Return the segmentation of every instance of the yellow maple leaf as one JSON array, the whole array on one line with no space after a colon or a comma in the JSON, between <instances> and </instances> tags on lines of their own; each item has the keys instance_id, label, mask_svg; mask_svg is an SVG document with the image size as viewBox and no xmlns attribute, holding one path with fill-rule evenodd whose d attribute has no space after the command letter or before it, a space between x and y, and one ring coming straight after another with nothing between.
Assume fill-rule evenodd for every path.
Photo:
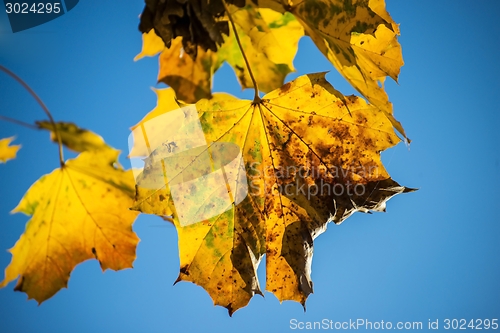
<instances>
[{"instance_id":1,"label":"yellow maple leaf","mask_svg":"<svg viewBox=\"0 0 500 333\"><path fill-rule=\"evenodd\" d=\"M328 222L340 223L354 212L384 211L386 201L396 194L412 191L392 180L381 163L380 152L400 142L390 122L377 108L354 96L343 96L326 81L323 73L302 76L265 96L257 103L238 99L226 94L214 94L213 99L200 101L194 106L186 106L180 110L166 109L164 115L169 117L175 113L179 128L191 122L193 107L198 116L203 138L185 139L200 132L193 126L187 125L182 135L166 135L165 131L141 132L145 136L154 138L156 144L150 146L143 170L136 177L136 210L146 213L173 216L179 239L180 273L177 281L190 281L203 287L211 296L215 304L226 307L230 314L247 304L255 293L261 294L256 272L260 260L266 255L266 288L280 300L293 300L304 304L312 290L311 271L313 239L324 231ZM151 123L161 122L160 110L156 109L157 119ZM184 149L194 141L193 148ZM238 164L239 155L243 165ZM197 220L191 217L204 217Z\"/></svg>"},{"instance_id":2,"label":"yellow maple leaf","mask_svg":"<svg viewBox=\"0 0 500 333\"><path fill-rule=\"evenodd\" d=\"M132 267L138 238L131 228L138 213L128 210L133 201L134 181L132 173L113 166L117 159L119 151L107 149L105 150L84 152L51 173L42 177L32 185L13 212L21 212L32 216L28 222L24 233L10 251L13 257L11 262L5 271L5 279L0 283L0 287L5 287L9 282L19 278L15 290L26 292L30 299L35 299L40 303L51 297L62 288L66 287L71 272L76 265L88 259L97 259L103 270L110 268L116 270Z\"/></svg>"},{"instance_id":3,"label":"yellow maple leaf","mask_svg":"<svg viewBox=\"0 0 500 333\"><path fill-rule=\"evenodd\" d=\"M193 60L184 50L182 44L182 37L178 37L172 40L170 48L166 48L162 39L156 35L153 29L148 32L143 34L143 46L142 50L133 60L138 60L146 56L154 56L161 52L159 59L159 65L158 82L162 82L170 86L176 91L178 99L188 103L192 103L204 98L210 98L211 94L211 84L212 76L221 64L216 64L217 56L213 51L205 50L198 46L196 60Z\"/></svg>"},{"instance_id":4,"label":"yellow maple leaf","mask_svg":"<svg viewBox=\"0 0 500 333\"><path fill-rule=\"evenodd\" d=\"M387 75L396 81L403 63L401 47L397 39L399 32L399 27L392 19L385 9L385 0L359 0L346 2L339 0L302 0L291 3L289 9L302 24L307 35L309 35L319 49L348 81L356 89L374 105L384 112L396 129L406 138L405 133L400 123L394 118L391 104L383 87L384 81Z\"/></svg>"},{"instance_id":5,"label":"yellow maple leaf","mask_svg":"<svg viewBox=\"0 0 500 333\"><path fill-rule=\"evenodd\" d=\"M77 126L76 124L68 122L55 122L56 128L61 138L61 143L71 150L78 152L103 150L108 149L115 150L115 149L106 144L103 138L99 135L89 130L83 129ZM50 131L50 136L51 140L57 143L58 139L54 133L53 125L48 121L37 121L36 123L39 128Z\"/></svg>"},{"instance_id":6,"label":"yellow maple leaf","mask_svg":"<svg viewBox=\"0 0 500 333\"><path fill-rule=\"evenodd\" d=\"M212 76L219 66L216 62L217 56L215 53L209 50L205 51L200 47L198 47L196 61L186 53L184 51L182 47L182 38L178 37L172 41L170 48L165 48L161 53L159 57L159 65L158 82L162 82L173 88L176 92L177 98L187 103L193 103L203 98L211 98Z\"/></svg>"},{"instance_id":7,"label":"yellow maple leaf","mask_svg":"<svg viewBox=\"0 0 500 333\"><path fill-rule=\"evenodd\" d=\"M9 160L15 158L18 150L21 148L21 145L14 145L10 146L10 144L14 139L14 137L12 137L8 138L0 139L0 162L5 163Z\"/></svg>"},{"instance_id":8,"label":"yellow maple leaf","mask_svg":"<svg viewBox=\"0 0 500 333\"><path fill-rule=\"evenodd\" d=\"M304 34L309 35L318 48L347 80L366 98L383 112L397 131L409 142L401 123L393 116L393 108L383 86L387 75L396 81L403 63L401 47L396 37L400 34L399 27L386 10L384 0L359 0L347 2L340 0L317 0L293 1L263 0L256 2L247 0L237 5L227 4L227 8L235 23L242 47L246 54L260 91L268 92L282 85L287 74L293 70L292 61L296 53L298 41ZM223 62L227 61L233 68L243 88L252 88L253 84L234 36L234 32L231 28L229 37L225 36L223 44L217 49L217 53L208 52L195 61L181 60L180 66L175 65L184 54L179 37L176 46L164 51L164 58L160 57L160 71L159 80L172 86L177 91L178 97L188 103L196 102L201 97L210 98L211 78ZM143 35L143 50L136 58L157 54L164 45L162 40L154 34L154 29ZM176 72L175 67L184 68ZM167 15L157 13L156 16ZM210 7L210 3L204 4Z\"/></svg>"},{"instance_id":9,"label":"yellow maple leaf","mask_svg":"<svg viewBox=\"0 0 500 333\"><path fill-rule=\"evenodd\" d=\"M259 90L267 93L282 86L286 75L294 71L293 60L298 48L298 43L304 32L302 27L291 13L279 13L270 9L247 6L242 9L233 6L229 6L241 44L258 85ZM227 61L233 68L242 88L254 88L239 46L234 35L234 31L230 29L230 36L225 38L217 53L219 62Z\"/></svg>"}]
</instances>

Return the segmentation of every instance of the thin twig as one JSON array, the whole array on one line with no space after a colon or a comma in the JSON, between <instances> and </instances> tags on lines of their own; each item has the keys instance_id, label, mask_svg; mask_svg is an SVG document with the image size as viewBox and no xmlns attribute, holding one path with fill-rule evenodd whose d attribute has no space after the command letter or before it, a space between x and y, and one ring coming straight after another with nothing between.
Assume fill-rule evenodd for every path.
<instances>
[{"instance_id":1,"label":"thin twig","mask_svg":"<svg viewBox=\"0 0 500 333\"><path fill-rule=\"evenodd\" d=\"M17 124L28 128L33 129L39 130L40 128L36 126L19 120L5 116L0 115L0 120L2 120Z\"/></svg>"},{"instance_id":2,"label":"thin twig","mask_svg":"<svg viewBox=\"0 0 500 333\"><path fill-rule=\"evenodd\" d=\"M63 151L62 142L59 131L58 131L54 120L50 112L43 102L33 90L19 77L14 73L6 68L0 64L0 69L16 80L19 83L27 90L38 103L49 118L50 122L51 123L58 142L59 150L59 158L61 167L65 166L64 165Z\"/></svg>"},{"instance_id":3,"label":"thin twig","mask_svg":"<svg viewBox=\"0 0 500 333\"><path fill-rule=\"evenodd\" d=\"M254 87L254 91L255 93L253 103L258 103L262 100L261 99L259 95L259 91L257 83L255 79L248 60L244 51L236 29L236 27L231 14L230 13L229 8L224 0L221 2L223 3L230 21L232 28L234 32L237 43L244 59L247 68Z\"/></svg>"}]
</instances>

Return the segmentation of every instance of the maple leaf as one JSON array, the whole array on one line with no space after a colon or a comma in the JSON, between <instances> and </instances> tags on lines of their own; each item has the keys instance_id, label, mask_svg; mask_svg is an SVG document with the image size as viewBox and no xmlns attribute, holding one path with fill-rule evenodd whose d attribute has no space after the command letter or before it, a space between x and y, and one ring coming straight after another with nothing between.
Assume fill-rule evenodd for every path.
<instances>
[{"instance_id":1,"label":"maple leaf","mask_svg":"<svg viewBox=\"0 0 500 333\"><path fill-rule=\"evenodd\" d=\"M133 209L146 213L172 216L178 233L181 270L177 281L190 281L203 287L211 296L215 304L226 307L230 314L247 304L255 293L262 295L256 273L259 262L266 255L266 288L280 300L293 300L304 304L312 290L311 265L314 238L324 231L328 222L340 223L354 212L384 211L386 201L396 194L412 191L392 180L381 163L380 152L400 142L390 122L377 108L354 96L343 96L326 81L323 73L302 76L265 96L258 102L240 100L226 94L215 94L212 99L199 101L195 106L207 145L185 150L186 138L197 132L192 129L166 138L158 117L149 130L143 122L142 132L134 131L134 141L142 142L141 135L156 142L148 146L148 153L142 173L136 174L136 203ZM193 115L189 106L175 111L175 105L159 101L158 105L169 104L163 115L180 115L173 123L179 127ZM237 154L229 143L240 148L244 167L234 167ZM207 216L198 223L182 222L187 216ZM169 165L175 165L180 172L168 173ZM212 214L215 208L223 207L221 214ZM157 107L154 114L162 118L161 111ZM180 201L175 193L184 194Z\"/></svg>"},{"instance_id":2,"label":"maple leaf","mask_svg":"<svg viewBox=\"0 0 500 333\"><path fill-rule=\"evenodd\" d=\"M10 144L14 139L14 137L12 137L8 138L0 139L0 162L5 163L9 160L15 158L18 150L21 148L21 145L14 145L10 146Z\"/></svg>"},{"instance_id":3,"label":"maple leaf","mask_svg":"<svg viewBox=\"0 0 500 333\"><path fill-rule=\"evenodd\" d=\"M78 127L76 124L67 122L56 122L55 125L58 132L61 138L61 143L71 150L78 152L90 151L107 150L107 149L116 150L115 149L106 144L103 138L99 135L91 131ZM50 131L51 135L51 140L57 143L58 139L54 133L53 125L48 121L37 121L36 123L39 128Z\"/></svg>"},{"instance_id":4,"label":"maple leaf","mask_svg":"<svg viewBox=\"0 0 500 333\"><path fill-rule=\"evenodd\" d=\"M185 53L182 44L182 38L178 37L172 40L169 48L165 48L163 41L152 30L143 34L143 44L141 52L134 59L136 61L146 56L154 56L161 52L159 59L159 65L158 82L162 82L175 89L178 99L189 103L193 103L203 98L210 98L211 94L212 78L213 74L221 64L217 62L217 55L213 52L209 50L206 51L198 46L197 57L194 59Z\"/></svg>"},{"instance_id":5,"label":"maple leaf","mask_svg":"<svg viewBox=\"0 0 500 333\"><path fill-rule=\"evenodd\" d=\"M393 116L392 106L383 87L384 81L387 75L396 81L403 63L401 47L396 37L400 34L398 25L392 19L386 10L384 0L360 0L352 1L330 0L303 0L292 2L288 8L304 26L306 34L310 36L318 48L347 80L356 89L374 105L384 112L396 129L406 138L406 135L402 126Z\"/></svg>"},{"instance_id":6,"label":"maple leaf","mask_svg":"<svg viewBox=\"0 0 500 333\"><path fill-rule=\"evenodd\" d=\"M212 77L213 73L219 68L219 64L216 63L217 59L217 55L210 50L205 51L199 47L196 60L195 60L185 53L182 47L182 38L179 37L172 41L172 45L161 53L159 57L159 67L158 82L162 82L170 86L176 91L178 99L189 103L193 103L203 98L211 98Z\"/></svg>"},{"instance_id":7,"label":"maple leaf","mask_svg":"<svg viewBox=\"0 0 500 333\"><path fill-rule=\"evenodd\" d=\"M240 83L243 88L253 88L249 73L232 30L223 37L223 42L215 51L206 50L197 45L196 58L189 56L183 46L183 37L172 38L170 46L166 48L161 38L156 35L153 29L143 35L143 50L134 58L137 60L145 56L154 56L160 52L158 81L167 84L176 91L177 98L187 103L193 103L203 98L211 98L211 79L213 75L221 66L225 62L232 66ZM257 81L260 91L268 92L281 86L287 74L295 70L292 62L297 51L299 39L303 36L303 28L291 13L281 13L265 8L261 9L250 6L240 8L231 5L230 10L237 28L237 32Z\"/></svg>"},{"instance_id":8,"label":"maple leaf","mask_svg":"<svg viewBox=\"0 0 500 333\"><path fill-rule=\"evenodd\" d=\"M236 25L242 44L258 83L259 91L268 92L281 86L286 75L293 70L292 61L296 53L298 41L305 32L342 75L364 96L387 116L395 128L409 142L401 123L394 118L392 106L384 89L383 84L388 75L396 81L403 63L401 47L396 38L400 33L399 28L386 10L384 0L361 0L347 2L340 0L310 0L284 3L276 0L261 0L227 5ZM186 36L179 36L176 47L171 51L165 51L164 61L160 56L160 73L159 80L173 87L181 99L188 103L193 103L202 98L210 98L211 77L225 60L233 67L243 89L253 87L250 77L239 48L234 37L234 32L224 29L223 34L213 26L214 34L221 36L211 48L196 46L191 52L186 47ZM209 55L202 53L203 60L196 59L186 65L181 62L180 67L187 70L173 70L176 59L181 58L184 51L195 55L200 48L207 50ZM158 43L150 34L156 30L140 29L149 33L143 35L143 50L154 49ZM224 23L226 13L222 10L221 3L201 3L217 13L218 23ZM162 14L156 12L155 20L171 15L169 10ZM198 92L189 94L183 90ZM184 49L179 50L182 42Z\"/></svg>"},{"instance_id":9,"label":"maple leaf","mask_svg":"<svg viewBox=\"0 0 500 333\"><path fill-rule=\"evenodd\" d=\"M267 93L282 86L285 78L290 72L294 71L293 60L297 51L299 39L303 36L304 32L302 27L291 13L279 13L270 9L247 6L242 9L230 5L230 12L234 21L241 44L258 85L259 90ZM230 31L229 36L217 51L219 62L227 61L234 69L242 88L254 88L253 84L246 66L239 46L234 35L234 31Z\"/></svg>"},{"instance_id":10,"label":"maple leaf","mask_svg":"<svg viewBox=\"0 0 500 333\"><path fill-rule=\"evenodd\" d=\"M21 212L32 216L28 222L24 233L10 251L13 257L11 262L5 271L5 279L0 283L0 287L5 287L9 282L19 278L15 290L27 293L29 299L35 299L40 303L51 297L62 288L66 287L71 272L76 265L86 260L94 258L98 260L103 270L110 269L117 270L132 267L138 238L131 228L138 213L128 210L133 201L134 180L131 172L115 167L119 152L111 149L84 152L51 173L43 176L32 185L13 212Z\"/></svg>"}]
</instances>

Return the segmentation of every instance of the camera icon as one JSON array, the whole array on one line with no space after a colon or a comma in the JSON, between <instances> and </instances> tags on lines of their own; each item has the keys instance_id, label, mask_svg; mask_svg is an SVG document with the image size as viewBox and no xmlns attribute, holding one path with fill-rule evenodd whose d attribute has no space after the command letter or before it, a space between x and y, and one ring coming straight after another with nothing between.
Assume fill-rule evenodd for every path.
<instances>
[{"instance_id":1,"label":"camera icon","mask_svg":"<svg viewBox=\"0 0 500 333\"><path fill-rule=\"evenodd\" d=\"M207 143L198 115L198 111L194 105L189 105L160 115L146 121L134 128L129 136L129 146L130 158L137 186L151 190L161 189L166 186L170 191L171 198L177 212L177 217L181 226L190 225L224 213L243 201L248 194L248 187L246 173L240 147L234 143L226 142L219 142Z\"/></svg>"}]
</instances>

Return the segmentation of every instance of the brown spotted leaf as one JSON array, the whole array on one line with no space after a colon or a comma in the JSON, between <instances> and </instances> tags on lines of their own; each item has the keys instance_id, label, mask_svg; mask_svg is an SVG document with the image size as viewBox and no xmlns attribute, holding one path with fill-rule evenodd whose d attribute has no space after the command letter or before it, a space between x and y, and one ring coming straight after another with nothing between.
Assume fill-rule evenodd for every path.
<instances>
[{"instance_id":1,"label":"brown spotted leaf","mask_svg":"<svg viewBox=\"0 0 500 333\"><path fill-rule=\"evenodd\" d=\"M406 138L403 128L393 115L393 110L383 86L386 76L390 77L396 81L403 63L401 46L397 40L399 33L399 28L385 9L385 0L355 0L351 1L333 0L301 0L292 2L290 10L303 25L306 33L314 42L318 48L347 80L355 88L372 104L384 112L395 128Z\"/></svg>"},{"instance_id":2,"label":"brown spotted leaf","mask_svg":"<svg viewBox=\"0 0 500 333\"><path fill-rule=\"evenodd\" d=\"M383 211L387 200L396 194L412 191L392 180L381 163L380 152L399 143L390 122L377 108L354 96L343 96L326 81L323 73L303 76L268 94L257 104L224 94L215 94L212 99L178 109L155 110L156 117L150 117L154 131L148 132L148 124L144 123L134 131L134 142L152 141L142 171L136 174L136 203L134 209L147 213L172 216L178 232L181 270L177 281L189 281L204 287L217 305L225 306L230 314L247 304L255 293L261 294L256 272L260 260L266 256L266 288L280 300L293 300L304 304L312 290L311 265L314 238L324 231L328 222L340 223L354 212ZM159 130L163 121L171 129L170 133Z\"/></svg>"},{"instance_id":3,"label":"brown spotted leaf","mask_svg":"<svg viewBox=\"0 0 500 333\"><path fill-rule=\"evenodd\" d=\"M359 91L373 105L379 108L388 118L396 129L409 141L402 126L395 118L393 114L393 108L384 89L384 83L387 75L396 81L403 63L401 46L396 38L400 35L399 26L391 17L385 7L385 0L292 0L285 2L278 0L247 0L247 6L257 6L261 8L270 8L280 13L291 12L302 25L306 35L310 36L318 48L355 89Z\"/></svg>"}]
</instances>

